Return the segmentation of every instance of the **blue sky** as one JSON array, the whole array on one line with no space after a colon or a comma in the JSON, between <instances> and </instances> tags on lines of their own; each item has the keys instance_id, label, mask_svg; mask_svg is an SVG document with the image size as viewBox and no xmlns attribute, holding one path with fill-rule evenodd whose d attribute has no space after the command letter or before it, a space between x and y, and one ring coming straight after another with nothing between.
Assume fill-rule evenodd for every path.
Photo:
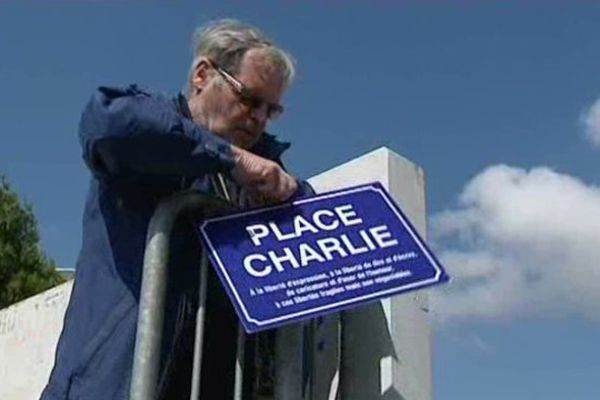
<instances>
[{"instance_id":1,"label":"blue sky","mask_svg":"<svg viewBox=\"0 0 600 400\"><path fill-rule=\"evenodd\" d=\"M88 181L76 138L76 126L83 105L96 85L137 83L169 94L182 88L190 60L189 41L194 26L213 18L234 17L259 25L298 58L298 80L286 98L287 113L270 131L295 144L285 159L291 170L304 179L383 145L421 165L427 173L430 236L456 283L432 294L436 311L434 389L438 400L523 399L598 399L595 383L600 376L600 265L600 175L600 3L589 1L450 1L237 1L187 2L0 2L0 172L7 175L16 190L32 204L41 224L44 249L63 266L74 266L80 241L81 212Z\"/></svg>"}]
</instances>

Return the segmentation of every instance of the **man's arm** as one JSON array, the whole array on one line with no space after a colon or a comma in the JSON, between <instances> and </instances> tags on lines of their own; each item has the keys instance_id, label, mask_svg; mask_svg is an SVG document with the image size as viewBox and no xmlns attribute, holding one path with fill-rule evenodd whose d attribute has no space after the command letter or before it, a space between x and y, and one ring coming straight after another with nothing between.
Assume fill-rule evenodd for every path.
<instances>
[{"instance_id":1,"label":"man's arm","mask_svg":"<svg viewBox=\"0 0 600 400\"><path fill-rule=\"evenodd\" d=\"M84 160L93 173L100 179L116 178L133 182L166 183L181 178L193 178L216 172L230 173L239 184L252 189L274 200L284 200L291 196L296 189L296 181L275 163L231 145L221 138L203 129L190 120L181 116L168 98L143 92L134 86L126 88L99 88L86 107L82 115L79 131Z\"/></svg>"},{"instance_id":2,"label":"man's arm","mask_svg":"<svg viewBox=\"0 0 600 400\"><path fill-rule=\"evenodd\" d=\"M144 92L133 86L126 88L99 88L94 94L84 110L79 127L79 135L83 152L83 157L91 171L99 178L115 177L139 181L169 179L175 176L186 177L194 177L213 172L227 172L236 164L229 144L224 140L202 129L190 120L179 115L171 101L161 96Z\"/></svg>"}]
</instances>

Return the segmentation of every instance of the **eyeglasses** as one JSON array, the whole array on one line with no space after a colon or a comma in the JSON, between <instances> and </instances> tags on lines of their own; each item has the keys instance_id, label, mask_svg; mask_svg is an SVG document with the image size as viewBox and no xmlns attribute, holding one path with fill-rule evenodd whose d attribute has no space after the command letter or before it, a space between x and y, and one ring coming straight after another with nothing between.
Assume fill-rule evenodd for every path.
<instances>
[{"instance_id":1,"label":"eyeglasses","mask_svg":"<svg viewBox=\"0 0 600 400\"><path fill-rule=\"evenodd\" d=\"M211 67L215 69L230 86L239 99L241 104L248 108L249 111L261 108L264 103L267 107L267 117L269 120L273 120L279 117L283 113L284 109L282 105L275 103L269 103L257 96L251 93L251 91L231 74L217 65L214 61L207 59L207 61Z\"/></svg>"}]
</instances>

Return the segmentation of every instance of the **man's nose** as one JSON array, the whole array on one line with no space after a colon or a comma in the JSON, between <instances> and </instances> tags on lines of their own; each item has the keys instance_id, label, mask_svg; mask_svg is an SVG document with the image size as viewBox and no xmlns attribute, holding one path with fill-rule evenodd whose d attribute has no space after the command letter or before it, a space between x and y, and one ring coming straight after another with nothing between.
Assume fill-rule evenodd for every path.
<instances>
[{"instance_id":1,"label":"man's nose","mask_svg":"<svg viewBox=\"0 0 600 400\"><path fill-rule=\"evenodd\" d=\"M257 106L252 108L251 113L251 117L258 123L262 126L265 125L268 119L269 106L266 102L262 102Z\"/></svg>"}]
</instances>

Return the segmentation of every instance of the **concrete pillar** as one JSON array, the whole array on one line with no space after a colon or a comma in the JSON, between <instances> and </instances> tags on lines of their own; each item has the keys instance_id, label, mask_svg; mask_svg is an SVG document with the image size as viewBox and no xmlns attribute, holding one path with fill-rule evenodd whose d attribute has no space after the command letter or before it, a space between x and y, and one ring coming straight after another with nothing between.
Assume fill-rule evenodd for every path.
<instances>
[{"instance_id":1,"label":"concrete pillar","mask_svg":"<svg viewBox=\"0 0 600 400\"><path fill-rule=\"evenodd\" d=\"M431 333L427 315L427 299L425 293L418 292L394 297L323 319L317 326L315 336L313 383L313 400L377 400L432 400L432 388ZM322 192L375 181L381 182L397 202L419 232L425 238L426 228L425 183L422 169L386 148L381 148L310 179L317 192Z\"/></svg>"}]
</instances>

